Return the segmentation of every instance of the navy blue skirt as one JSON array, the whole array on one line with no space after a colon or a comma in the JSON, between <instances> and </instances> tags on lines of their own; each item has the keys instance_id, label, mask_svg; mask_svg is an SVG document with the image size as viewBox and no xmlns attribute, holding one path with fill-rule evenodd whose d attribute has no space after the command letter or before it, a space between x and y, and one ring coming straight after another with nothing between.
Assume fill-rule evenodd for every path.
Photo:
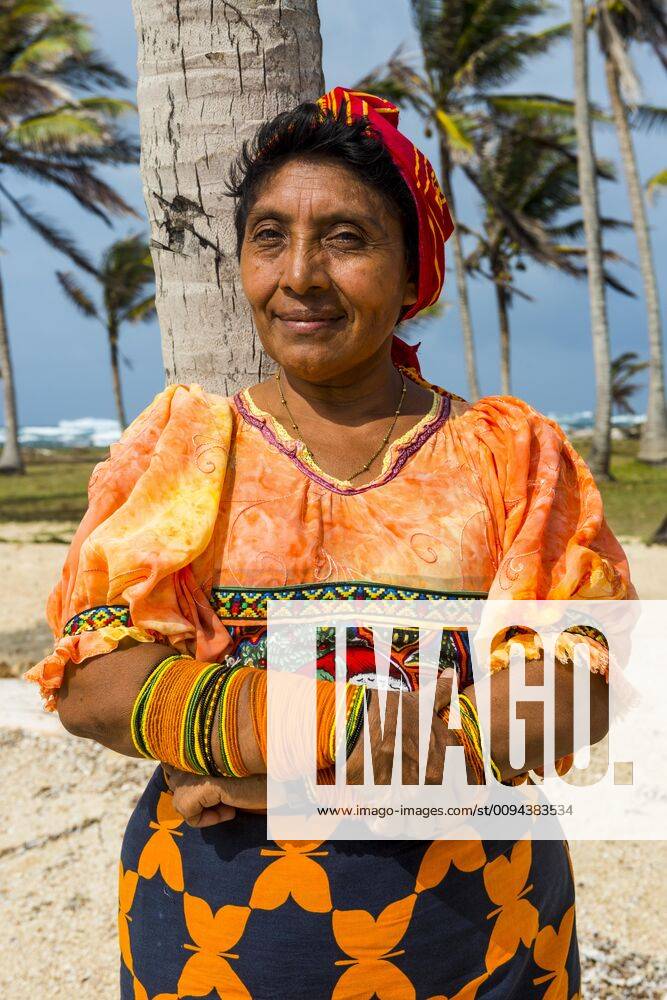
<instances>
[{"instance_id":1,"label":"navy blue skirt","mask_svg":"<svg viewBox=\"0 0 667 1000\"><path fill-rule=\"evenodd\" d=\"M121 848L119 935L121 955L121 1000L187 1000L192 997L265 1000L412 1000L525 1000L549 996L549 1000L571 1000L581 989L574 907L574 888L568 849L563 841L493 841L267 842L265 816L239 812L234 820L201 830L188 827L176 813L159 765L130 818Z\"/></svg>"}]
</instances>

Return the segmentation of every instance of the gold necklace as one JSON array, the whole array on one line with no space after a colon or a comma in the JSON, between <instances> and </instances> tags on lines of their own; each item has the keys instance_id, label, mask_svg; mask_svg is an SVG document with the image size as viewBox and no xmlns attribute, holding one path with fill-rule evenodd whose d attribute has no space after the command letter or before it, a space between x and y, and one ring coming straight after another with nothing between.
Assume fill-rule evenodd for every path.
<instances>
[{"instance_id":1,"label":"gold necklace","mask_svg":"<svg viewBox=\"0 0 667 1000\"><path fill-rule=\"evenodd\" d=\"M388 443L402 409L407 387L405 378L402 372L399 372L402 380L402 390L401 397L390 427L379 447L365 465L347 479L348 483L366 472L382 452ZM312 462L318 464L311 450L303 439L303 435L293 417L283 393L280 376L281 368L275 374L281 401L297 436L303 443L307 455Z\"/></svg>"}]
</instances>

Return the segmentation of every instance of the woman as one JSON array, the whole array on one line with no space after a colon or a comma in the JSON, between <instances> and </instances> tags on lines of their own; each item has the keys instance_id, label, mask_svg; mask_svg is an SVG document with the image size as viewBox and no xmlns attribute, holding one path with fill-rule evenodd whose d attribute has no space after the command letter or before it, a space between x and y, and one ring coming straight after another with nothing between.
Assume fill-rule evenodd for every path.
<instances>
[{"instance_id":1,"label":"woman","mask_svg":"<svg viewBox=\"0 0 667 1000\"><path fill-rule=\"evenodd\" d=\"M470 405L419 377L415 353L394 334L396 324L438 299L444 276L444 242L453 227L429 161L397 130L398 111L386 101L336 88L315 105L305 104L265 125L241 155L232 177L242 281L264 349L277 361L278 375L224 400L195 386L170 386L137 418L91 478L88 507L47 610L57 641L54 653L30 672L69 730L133 757L142 752L161 761L130 820L122 848L120 890L121 996L138 997L372 998L574 997L580 989L572 875L566 846L559 842L266 842L264 817L266 757L256 701L265 667L266 599L271 596L624 598L634 595L624 554L605 523L598 491L586 466L555 424L513 397L489 397ZM203 724L221 737L198 747L209 778L173 765L191 756L169 749L186 698L205 698L184 683L190 669L209 684ZM557 664L557 755L571 752L570 668ZM440 666L454 668L475 712L466 635L452 632ZM414 648L407 637L391 666L396 687L414 688ZM507 733L497 725L492 733L493 756L503 780L512 780ZM605 677L591 676L595 739L604 735ZM541 728L537 714L527 719L528 764L540 767ZM353 667L370 687L368 644L358 634ZM507 697L507 673L500 668L492 677L492 699ZM539 679L542 663L527 639L528 673ZM438 716L433 729L437 743L454 742ZM227 657L245 665L234 674L213 665ZM237 676L234 709L220 691ZM349 767L358 769L360 742L350 741ZM495 666L507 663L500 647Z\"/></svg>"}]
</instances>

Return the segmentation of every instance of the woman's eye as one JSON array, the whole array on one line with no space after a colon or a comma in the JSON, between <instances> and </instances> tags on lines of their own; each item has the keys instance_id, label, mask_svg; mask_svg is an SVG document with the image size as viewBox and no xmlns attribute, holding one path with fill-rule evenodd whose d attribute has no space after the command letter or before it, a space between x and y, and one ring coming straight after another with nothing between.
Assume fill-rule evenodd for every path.
<instances>
[{"instance_id":1,"label":"woman's eye","mask_svg":"<svg viewBox=\"0 0 667 1000\"><path fill-rule=\"evenodd\" d=\"M336 241L349 244L362 242L359 233L349 230L351 231L342 231L332 234L330 238Z\"/></svg>"},{"instance_id":2,"label":"woman's eye","mask_svg":"<svg viewBox=\"0 0 667 1000\"><path fill-rule=\"evenodd\" d=\"M264 242L275 241L276 239L280 239L282 234L276 229L271 227L267 227L256 232L253 237L254 240Z\"/></svg>"}]
</instances>

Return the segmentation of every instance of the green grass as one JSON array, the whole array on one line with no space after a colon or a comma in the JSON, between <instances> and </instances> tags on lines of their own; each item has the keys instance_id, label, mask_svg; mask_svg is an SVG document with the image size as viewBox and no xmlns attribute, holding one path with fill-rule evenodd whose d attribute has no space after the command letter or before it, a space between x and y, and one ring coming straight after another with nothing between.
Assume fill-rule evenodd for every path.
<instances>
[{"instance_id":1,"label":"green grass","mask_svg":"<svg viewBox=\"0 0 667 1000\"><path fill-rule=\"evenodd\" d=\"M27 522L36 521L70 522L79 520L85 511L87 503L87 484L94 465L108 455L108 449L66 449L50 451L26 449L27 473L22 476L0 475L0 523L11 521ZM621 537L634 537L648 540L667 514L667 466L649 466L637 461L638 441L624 440L613 443L612 473L615 481L601 484L607 518L614 532ZM573 442L585 459L588 450L588 441L582 437ZM43 536L34 539L45 541L52 540L57 536Z\"/></svg>"},{"instance_id":2,"label":"green grass","mask_svg":"<svg viewBox=\"0 0 667 1000\"><path fill-rule=\"evenodd\" d=\"M78 521L86 510L87 502L87 485L94 465L108 455L108 449L98 448L82 449L61 449L49 451L42 449L25 449L26 475L0 475L0 523L11 521L25 522L40 521Z\"/></svg>"},{"instance_id":3,"label":"green grass","mask_svg":"<svg viewBox=\"0 0 667 1000\"><path fill-rule=\"evenodd\" d=\"M613 441L613 453L611 469L613 481L599 483L603 499L606 517L615 534L621 537L632 537L648 541L667 515L667 465L651 466L637 460L638 441L634 440ZM575 446L585 458L589 447L580 441L574 441Z\"/></svg>"}]
</instances>

